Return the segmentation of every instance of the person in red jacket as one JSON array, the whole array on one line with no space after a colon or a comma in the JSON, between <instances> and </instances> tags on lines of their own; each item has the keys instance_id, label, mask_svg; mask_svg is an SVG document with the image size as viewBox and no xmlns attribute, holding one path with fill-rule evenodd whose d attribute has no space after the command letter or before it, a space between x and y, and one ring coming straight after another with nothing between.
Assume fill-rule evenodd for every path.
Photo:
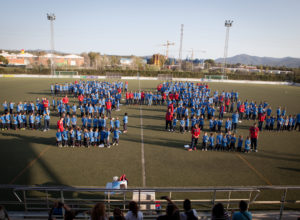
<instances>
[{"instance_id":1,"label":"person in red jacket","mask_svg":"<svg viewBox=\"0 0 300 220\"><path fill-rule=\"evenodd\" d=\"M258 128L256 123L254 123L254 124L251 128L250 126L249 132L250 130L251 144L251 150L256 152L258 151L257 148L257 142L259 134L259 128Z\"/></svg>"},{"instance_id":2,"label":"person in red jacket","mask_svg":"<svg viewBox=\"0 0 300 220\"><path fill-rule=\"evenodd\" d=\"M109 99L106 103L106 116L107 118L109 114L109 118L111 118L111 114L112 104L110 100Z\"/></svg>"},{"instance_id":3,"label":"person in red jacket","mask_svg":"<svg viewBox=\"0 0 300 220\"><path fill-rule=\"evenodd\" d=\"M165 102L167 98L165 91L162 96L162 104L164 105Z\"/></svg>"},{"instance_id":4,"label":"person in red jacket","mask_svg":"<svg viewBox=\"0 0 300 220\"><path fill-rule=\"evenodd\" d=\"M245 110L245 105L242 103L239 108L239 115L240 113L239 117L241 121L243 119L243 117Z\"/></svg>"},{"instance_id":5,"label":"person in red jacket","mask_svg":"<svg viewBox=\"0 0 300 220\"><path fill-rule=\"evenodd\" d=\"M130 104L129 103L129 100L130 96L129 92L127 91L125 95L126 101L126 105Z\"/></svg>"},{"instance_id":6,"label":"person in red jacket","mask_svg":"<svg viewBox=\"0 0 300 220\"><path fill-rule=\"evenodd\" d=\"M63 122L64 118L59 118L61 119L57 121L57 126L60 131L61 132L65 131L64 130Z\"/></svg>"},{"instance_id":7,"label":"person in red jacket","mask_svg":"<svg viewBox=\"0 0 300 220\"><path fill-rule=\"evenodd\" d=\"M225 107L226 112L229 112L230 99L228 98L225 99L225 103L226 109Z\"/></svg>"},{"instance_id":8,"label":"person in red jacket","mask_svg":"<svg viewBox=\"0 0 300 220\"><path fill-rule=\"evenodd\" d=\"M129 99L129 103L132 104L133 104L134 95L132 91L130 93Z\"/></svg>"},{"instance_id":9,"label":"person in red jacket","mask_svg":"<svg viewBox=\"0 0 300 220\"><path fill-rule=\"evenodd\" d=\"M173 103L170 103L168 106L168 111L170 108L171 111L172 116L174 112L174 107Z\"/></svg>"},{"instance_id":10,"label":"person in red jacket","mask_svg":"<svg viewBox=\"0 0 300 220\"><path fill-rule=\"evenodd\" d=\"M192 134L192 138L190 147L188 151L192 151L193 149L196 150L197 142L198 144L198 139L200 135L200 131L201 133L199 126L198 128L198 124L197 124L192 128L191 132Z\"/></svg>"},{"instance_id":11,"label":"person in red jacket","mask_svg":"<svg viewBox=\"0 0 300 220\"><path fill-rule=\"evenodd\" d=\"M82 105L84 98L84 97L81 93L78 97L79 105Z\"/></svg>"},{"instance_id":12,"label":"person in red jacket","mask_svg":"<svg viewBox=\"0 0 300 220\"><path fill-rule=\"evenodd\" d=\"M68 100L67 94L62 100L62 101L64 104L68 104L69 102L69 98Z\"/></svg>"},{"instance_id":13,"label":"person in red jacket","mask_svg":"<svg viewBox=\"0 0 300 220\"><path fill-rule=\"evenodd\" d=\"M44 109L45 109L49 107L49 101L45 98L43 101L43 103Z\"/></svg>"},{"instance_id":14,"label":"person in red jacket","mask_svg":"<svg viewBox=\"0 0 300 220\"><path fill-rule=\"evenodd\" d=\"M166 121L166 127L165 129L169 131L170 131L174 128L172 127L173 113L172 114L171 109L168 109L168 110L165 117ZM170 127L169 129L167 128Z\"/></svg>"},{"instance_id":15,"label":"person in red jacket","mask_svg":"<svg viewBox=\"0 0 300 220\"><path fill-rule=\"evenodd\" d=\"M258 121L259 119L258 125L259 131L262 131L263 123L264 122L266 118L266 114L264 113L260 114L259 113Z\"/></svg>"}]
</instances>

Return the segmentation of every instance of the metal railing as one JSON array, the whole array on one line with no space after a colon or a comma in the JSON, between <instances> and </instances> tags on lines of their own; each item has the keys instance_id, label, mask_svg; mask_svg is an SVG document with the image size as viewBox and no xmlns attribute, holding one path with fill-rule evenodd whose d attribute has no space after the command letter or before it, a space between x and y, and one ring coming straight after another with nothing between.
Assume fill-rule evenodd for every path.
<instances>
[{"instance_id":1,"label":"metal railing","mask_svg":"<svg viewBox=\"0 0 300 220\"><path fill-rule=\"evenodd\" d=\"M9 185L0 185L0 204L4 205L13 206L17 209L22 209L26 212L33 211L45 211L50 209L54 201L61 201L67 204L72 208L80 211L89 210L95 203L100 202L105 203L108 213L111 213L115 207L120 207L123 211L127 211L127 205L134 197L146 217L147 213L150 216L157 215L160 211L156 209L155 204L160 203L163 211L168 202L159 198L163 195L168 195L174 203L178 204L178 208L182 208L182 204L185 198L190 198L194 208L198 211L210 211L214 204L221 202L227 210L237 209L239 201L243 200L247 201L251 210L267 210L278 210L278 218L281 219L285 208L292 209L300 209L300 186L261 186L239 187L224 187L170 188L141 188L119 189L121 190L92 187L47 186L31 186ZM148 199L143 196L147 193L155 194L155 198Z\"/></svg>"}]
</instances>

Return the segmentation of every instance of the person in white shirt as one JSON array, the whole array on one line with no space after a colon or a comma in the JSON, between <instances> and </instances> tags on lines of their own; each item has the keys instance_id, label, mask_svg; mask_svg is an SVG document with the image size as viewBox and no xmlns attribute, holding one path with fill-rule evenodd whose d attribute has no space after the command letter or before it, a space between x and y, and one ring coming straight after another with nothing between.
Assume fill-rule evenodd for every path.
<instances>
[{"instance_id":1,"label":"person in white shirt","mask_svg":"<svg viewBox=\"0 0 300 220\"><path fill-rule=\"evenodd\" d=\"M125 217L126 220L143 220L143 214L142 212L138 210L138 206L136 202L135 201L131 201L129 204L129 210Z\"/></svg>"}]
</instances>

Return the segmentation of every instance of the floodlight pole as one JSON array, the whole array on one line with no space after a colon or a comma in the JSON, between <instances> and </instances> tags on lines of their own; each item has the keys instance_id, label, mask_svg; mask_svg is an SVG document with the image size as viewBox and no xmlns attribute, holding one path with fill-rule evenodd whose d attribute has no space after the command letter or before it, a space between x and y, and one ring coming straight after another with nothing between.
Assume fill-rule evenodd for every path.
<instances>
[{"instance_id":1,"label":"floodlight pole","mask_svg":"<svg viewBox=\"0 0 300 220\"><path fill-rule=\"evenodd\" d=\"M179 55L179 68L181 71L182 63L182 50L183 36L183 32L184 24L181 24L181 29L180 40Z\"/></svg>"},{"instance_id":2,"label":"floodlight pole","mask_svg":"<svg viewBox=\"0 0 300 220\"><path fill-rule=\"evenodd\" d=\"M222 74L225 75L226 61L228 53L228 49L229 33L230 28L232 25L233 21L231 20L225 20L226 34L225 41L224 54L223 63Z\"/></svg>"},{"instance_id":3,"label":"floodlight pole","mask_svg":"<svg viewBox=\"0 0 300 220\"><path fill-rule=\"evenodd\" d=\"M47 14L47 18L50 22L50 34L51 40L50 38L51 54L51 62L50 66L51 70L51 74L53 75L55 74L55 70L54 55L54 30L53 23L56 18L55 14L53 13L49 13L51 14Z\"/></svg>"}]
</instances>

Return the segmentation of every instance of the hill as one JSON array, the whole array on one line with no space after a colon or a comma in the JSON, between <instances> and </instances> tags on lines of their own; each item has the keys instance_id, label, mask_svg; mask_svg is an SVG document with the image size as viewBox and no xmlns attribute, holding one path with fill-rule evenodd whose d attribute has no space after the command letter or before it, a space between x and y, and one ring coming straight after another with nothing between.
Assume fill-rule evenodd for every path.
<instances>
[{"instance_id":1,"label":"hill","mask_svg":"<svg viewBox=\"0 0 300 220\"><path fill-rule=\"evenodd\" d=\"M242 54L231 57L228 57L227 59L227 63L231 64L235 64L239 63L249 65L258 65L277 66L285 66L291 68L296 68L300 66L300 58L286 57L282 58L264 57L253 56L245 54ZM215 62L219 63L223 62L223 58L219 58L215 60Z\"/></svg>"}]
</instances>

